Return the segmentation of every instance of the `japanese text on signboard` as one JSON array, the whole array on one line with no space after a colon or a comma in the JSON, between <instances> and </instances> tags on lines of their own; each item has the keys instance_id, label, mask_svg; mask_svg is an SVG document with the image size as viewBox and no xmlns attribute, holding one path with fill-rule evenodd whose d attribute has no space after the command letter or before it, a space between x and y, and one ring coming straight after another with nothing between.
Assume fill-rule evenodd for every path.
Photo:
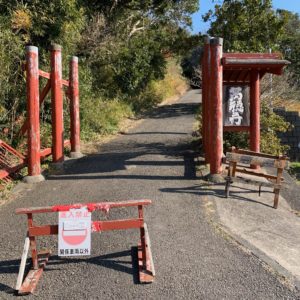
<instances>
[{"instance_id":1,"label":"japanese text on signboard","mask_svg":"<svg viewBox=\"0 0 300 300\"><path fill-rule=\"evenodd\" d=\"M247 86L233 86L225 85L224 87L223 104L224 126L249 126L250 124L249 99L249 92Z\"/></svg>"},{"instance_id":2,"label":"japanese text on signboard","mask_svg":"<svg viewBox=\"0 0 300 300\"><path fill-rule=\"evenodd\" d=\"M68 211L59 212L59 224L58 247L58 256L73 256L90 255L91 247L91 212L88 211L86 207L78 209L71 209Z\"/></svg>"}]
</instances>

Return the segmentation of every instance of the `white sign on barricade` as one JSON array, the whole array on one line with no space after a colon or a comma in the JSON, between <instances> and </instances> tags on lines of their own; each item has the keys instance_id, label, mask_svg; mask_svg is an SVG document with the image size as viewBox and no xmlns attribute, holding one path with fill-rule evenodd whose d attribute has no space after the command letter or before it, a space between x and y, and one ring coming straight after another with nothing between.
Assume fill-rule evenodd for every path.
<instances>
[{"instance_id":1,"label":"white sign on barricade","mask_svg":"<svg viewBox=\"0 0 300 300\"><path fill-rule=\"evenodd\" d=\"M58 256L77 256L90 255L91 249L91 214L86 207L78 209L71 209L68 211L59 212L58 241Z\"/></svg>"}]
</instances>

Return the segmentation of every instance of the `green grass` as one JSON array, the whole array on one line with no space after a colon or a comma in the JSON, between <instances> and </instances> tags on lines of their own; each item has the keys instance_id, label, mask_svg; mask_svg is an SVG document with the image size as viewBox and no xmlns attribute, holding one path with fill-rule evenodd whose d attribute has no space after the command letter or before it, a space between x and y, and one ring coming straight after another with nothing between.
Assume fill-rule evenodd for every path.
<instances>
[{"instance_id":1,"label":"green grass","mask_svg":"<svg viewBox=\"0 0 300 300\"><path fill-rule=\"evenodd\" d=\"M81 122L82 130L82 139L86 141L90 141L96 139L100 135L114 134L118 131L120 122L125 118L130 117L133 115L130 105L126 103L116 100L106 101L102 99L87 99L84 104L85 106L82 112L82 124Z\"/></svg>"}]
</instances>

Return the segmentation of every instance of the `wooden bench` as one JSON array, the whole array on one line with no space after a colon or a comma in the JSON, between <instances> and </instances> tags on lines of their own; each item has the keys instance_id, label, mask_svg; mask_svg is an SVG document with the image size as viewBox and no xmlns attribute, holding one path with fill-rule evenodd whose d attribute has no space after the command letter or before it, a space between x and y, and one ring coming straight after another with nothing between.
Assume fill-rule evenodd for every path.
<instances>
[{"instance_id":1,"label":"wooden bench","mask_svg":"<svg viewBox=\"0 0 300 300\"><path fill-rule=\"evenodd\" d=\"M227 198L229 197L230 185L234 182L239 182L246 183L254 185L259 186L259 194L260 196L262 186L271 187L274 189L274 203L273 207L276 208L278 207L279 195L282 184L284 180L282 176L283 175L283 171L287 166L288 160L286 156L275 156L267 154L250 151L242 149L237 149L234 147L232 147L231 151L226 153L226 160L229 164L228 168L228 173L226 179L225 193ZM260 181L238 176L235 175L238 173L245 174L267 179L269 182ZM276 175L270 174L261 170L260 167L266 167L269 171L273 170Z\"/></svg>"}]
</instances>

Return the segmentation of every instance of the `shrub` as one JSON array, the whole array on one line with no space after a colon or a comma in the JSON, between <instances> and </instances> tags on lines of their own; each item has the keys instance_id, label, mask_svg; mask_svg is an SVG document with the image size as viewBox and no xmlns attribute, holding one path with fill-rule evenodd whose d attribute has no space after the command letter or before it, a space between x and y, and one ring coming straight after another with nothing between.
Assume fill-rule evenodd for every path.
<instances>
[{"instance_id":1,"label":"shrub","mask_svg":"<svg viewBox=\"0 0 300 300\"><path fill-rule=\"evenodd\" d=\"M139 112L144 111L154 106L167 99L180 94L183 90L184 92L187 88L187 81L181 75L182 70L175 59L171 58L167 60L166 73L163 79L159 79L150 81L144 89L136 96L127 96L124 100L130 104L134 112Z\"/></svg>"},{"instance_id":2,"label":"shrub","mask_svg":"<svg viewBox=\"0 0 300 300\"><path fill-rule=\"evenodd\" d=\"M128 48L124 48L118 57L117 68L117 73L115 77L115 80L121 91L124 95L135 96L140 94L148 85L153 80L159 80L164 78L166 67L166 62L156 42L144 39L133 39Z\"/></svg>"},{"instance_id":3,"label":"shrub","mask_svg":"<svg viewBox=\"0 0 300 300\"><path fill-rule=\"evenodd\" d=\"M224 151L226 151L230 149L233 146L244 149L249 147L249 133L247 132L224 132L224 137L223 135L224 143Z\"/></svg>"},{"instance_id":4,"label":"shrub","mask_svg":"<svg viewBox=\"0 0 300 300\"><path fill-rule=\"evenodd\" d=\"M119 125L120 121L126 117L132 116L132 111L129 105L116 99L117 100L104 101L106 99L89 97L85 99L81 109L81 116L82 138L85 140L95 139L97 136L102 135L114 133L119 130Z\"/></svg>"},{"instance_id":5,"label":"shrub","mask_svg":"<svg viewBox=\"0 0 300 300\"><path fill-rule=\"evenodd\" d=\"M8 18L0 17L0 138L11 142L14 131L14 123L18 110L24 110L25 106L24 96L25 92L25 88L23 74L21 68L21 64L23 56L24 50L21 39L10 30L9 25L10 23ZM24 86L20 85L20 81Z\"/></svg>"},{"instance_id":6,"label":"shrub","mask_svg":"<svg viewBox=\"0 0 300 300\"><path fill-rule=\"evenodd\" d=\"M289 148L289 147L285 145L281 145L281 142L277 135L278 132L285 132L290 128L290 124L281 117L277 115L271 110L267 104L267 101L263 101L261 108L261 139L260 146L261 152L277 155L285 153ZM241 132L237 133L231 132L226 132L224 135L224 149L228 149L232 146L235 146L239 148L249 148L249 132Z\"/></svg>"},{"instance_id":7,"label":"shrub","mask_svg":"<svg viewBox=\"0 0 300 300\"><path fill-rule=\"evenodd\" d=\"M290 123L286 122L283 118L279 116L272 111L267 104L267 101L262 101L261 124L261 151L267 153L276 155L285 153L289 148L289 147L285 145L281 145L281 142L277 135L278 132L285 132L290 128Z\"/></svg>"}]
</instances>

